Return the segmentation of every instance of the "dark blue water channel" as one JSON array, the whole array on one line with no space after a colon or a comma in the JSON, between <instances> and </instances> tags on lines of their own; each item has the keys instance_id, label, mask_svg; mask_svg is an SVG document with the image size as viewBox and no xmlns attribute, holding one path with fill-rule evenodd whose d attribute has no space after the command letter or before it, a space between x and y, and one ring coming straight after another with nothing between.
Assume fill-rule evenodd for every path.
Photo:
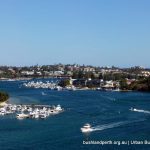
<instances>
[{"instance_id":1,"label":"dark blue water channel","mask_svg":"<svg viewBox=\"0 0 150 150\"><path fill-rule=\"evenodd\" d=\"M91 91L54 91L47 89L29 89L22 86L23 82L21 81L14 81L10 82L4 81L0 83L0 89L6 91L10 94L10 103L17 104L42 104L55 105L59 104L66 110L62 113L54 116L51 116L44 120L38 119L31 119L17 120L14 115L0 116L0 150L46 150L75 150L79 149L84 150L94 150L105 149L103 150L128 149L138 150L145 149L150 149L149 145L142 144L138 145L134 144L126 145L113 145L115 144L107 145L100 145L93 144L89 145L83 144L83 141L129 141L137 140L138 141L150 140L150 113L138 112L128 110L132 107L137 109L150 111L150 93L130 92L113 92ZM90 123L93 127L97 126L97 131L91 132L90 134L86 135L81 132L80 129L85 123ZM116 123L121 121L121 125L116 127L112 123ZM43 91L46 95L41 95ZM109 126L111 128L106 128Z\"/></svg>"}]
</instances>

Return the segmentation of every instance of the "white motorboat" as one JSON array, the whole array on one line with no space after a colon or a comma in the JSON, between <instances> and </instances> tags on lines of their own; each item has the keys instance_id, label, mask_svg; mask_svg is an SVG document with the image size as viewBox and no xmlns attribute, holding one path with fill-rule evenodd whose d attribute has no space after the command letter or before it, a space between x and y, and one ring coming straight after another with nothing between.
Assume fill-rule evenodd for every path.
<instances>
[{"instance_id":1,"label":"white motorboat","mask_svg":"<svg viewBox=\"0 0 150 150\"><path fill-rule=\"evenodd\" d=\"M6 114L4 112L0 112L0 116L1 114L2 116Z\"/></svg>"},{"instance_id":2,"label":"white motorboat","mask_svg":"<svg viewBox=\"0 0 150 150\"><path fill-rule=\"evenodd\" d=\"M16 118L17 116L17 119L21 119L28 118L30 116L28 114L20 113L22 114L17 114Z\"/></svg>"},{"instance_id":3,"label":"white motorboat","mask_svg":"<svg viewBox=\"0 0 150 150\"><path fill-rule=\"evenodd\" d=\"M101 91L102 89L103 88L100 87L96 88L96 91Z\"/></svg>"},{"instance_id":4,"label":"white motorboat","mask_svg":"<svg viewBox=\"0 0 150 150\"><path fill-rule=\"evenodd\" d=\"M48 116L46 114L40 114L40 118L44 119Z\"/></svg>"},{"instance_id":5,"label":"white motorboat","mask_svg":"<svg viewBox=\"0 0 150 150\"><path fill-rule=\"evenodd\" d=\"M119 92L120 90L121 89L117 88L112 91L114 91Z\"/></svg>"},{"instance_id":6,"label":"white motorboat","mask_svg":"<svg viewBox=\"0 0 150 150\"><path fill-rule=\"evenodd\" d=\"M130 110L133 111L137 111L137 109L136 108L132 108L131 106Z\"/></svg>"},{"instance_id":7,"label":"white motorboat","mask_svg":"<svg viewBox=\"0 0 150 150\"><path fill-rule=\"evenodd\" d=\"M62 87L58 86L57 85L54 89L54 90L61 91L62 89Z\"/></svg>"},{"instance_id":8,"label":"white motorboat","mask_svg":"<svg viewBox=\"0 0 150 150\"><path fill-rule=\"evenodd\" d=\"M57 111L62 111L62 109L60 105L56 105L58 106L54 109Z\"/></svg>"},{"instance_id":9,"label":"white motorboat","mask_svg":"<svg viewBox=\"0 0 150 150\"><path fill-rule=\"evenodd\" d=\"M72 87L67 87L65 88L69 91L75 91L76 89L76 87L74 86L70 86Z\"/></svg>"},{"instance_id":10,"label":"white motorboat","mask_svg":"<svg viewBox=\"0 0 150 150\"><path fill-rule=\"evenodd\" d=\"M92 129L90 124L85 124L81 129L82 132L90 132L94 129Z\"/></svg>"},{"instance_id":11,"label":"white motorboat","mask_svg":"<svg viewBox=\"0 0 150 150\"><path fill-rule=\"evenodd\" d=\"M39 114L37 112L34 116L34 118L38 119L39 118Z\"/></svg>"}]
</instances>

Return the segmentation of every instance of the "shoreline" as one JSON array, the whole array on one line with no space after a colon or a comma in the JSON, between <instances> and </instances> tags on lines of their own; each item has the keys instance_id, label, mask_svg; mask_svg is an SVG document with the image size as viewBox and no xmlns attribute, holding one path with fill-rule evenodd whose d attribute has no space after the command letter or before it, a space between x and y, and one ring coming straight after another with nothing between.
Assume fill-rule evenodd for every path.
<instances>
[{"instance_id":1,"label":"shoreline","mask_svg":"<svg viewBox=\"0 0 150 150\"><path fill-rule=\"evenodd\" d=\"M39 77L33 78L25 77L21 78L23 77L19 78L0 78L0 81L21 81L26 80L26 81L34 79L48 79L52 77ZM131 90L125 89L127 90L118 89L120 90L116 92L143 92L150 93L150 91L144 90ZM91 87L93 88L89 87L90 88L84 87L76 87L77 89L75 90L97 90L97 89L97 87ZM52 78L56 78L60 79L60 77L54 77ZM107 88L106 90L102 90L103 91L107 91ZM112 91L116 91L114 90L109 90ZM102 91L100 90L98 90L98 91ZM1 107L1 103L0 105Z\"/></svg>"},{"instance_id":2,"label":"shoreline","mask_svg":"<svg viewBox=\"0 0 150 150\"><path fill-rule=\"evenodd\" d=\"M0 107L5 107L3 106L7 105L7 101L3 101L5 102L0 102Z\"/></svg>"},{"instance_id":3,"label":"shoreline","mask_svg":"<svg viewBox=\"0 0 150 150\"><path fill-rule=\"evenodd\" d=\"M31 80L33 78L0 78L0 81L18 81L27 80Z\"/></svg>"}]
</instances>

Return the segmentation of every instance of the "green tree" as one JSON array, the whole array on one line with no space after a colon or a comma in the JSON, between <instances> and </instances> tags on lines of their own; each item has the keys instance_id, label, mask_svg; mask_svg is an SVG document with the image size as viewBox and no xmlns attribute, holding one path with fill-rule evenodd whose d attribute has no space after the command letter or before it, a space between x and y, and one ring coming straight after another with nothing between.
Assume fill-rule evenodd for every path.
<instances>
[{"instance_id":1,"label":"green tree","mask_svg":"<svg viewBox=\"0 0 150 150\"><path fill-rule=\"evenodd\" d=\"M4 92L0 92L0 102L2 102L7 101L9 97L8 93Z\"/></svg>"},{"instance_id":2,"label":"green tree","mask_svg":"<svg viewBox=\"0 0 150 150\"><path fill-rule=\"evenodd\" d=\"M82 71L79 71L78 76L79 80L80 79L84 78L84 75Z\"/></svg>"},{"instance_id":3,"label":"green tree","mask_svg":"<svg viewBox=\"0 0 150 150\"><path fill-rule=\"evenodd\" d=\"M79 78L78 77L78 72L73 72L72 78L75 79Z\"/></svg>"},{"instance_id":4,"label":"green tree","mask_svg":"<svg viewBox=\"0 0 150 150\"><path fill-rule=\"evenodd\" d=\"M91 78L94 79L95 79L95 76L93 72L91 74Z\"/></svg>"},{"instance_id":5,"label":"green tree","mask_svg":"<svg viewBox=\"0 0 150 150\"><path fill-rule=\"evenodd\" d=\"M59 86L66 87L64 86L69 86L70 84L70 80L68 79L64 79L59 82Z\"/></svg>"},{"instance_id":6,"label":"green tree","mask_svg":"<svg viewBox=\"0 0 150 150\"><path fill-rule=\"evenodd\" d=\"M121 81L120 79L120 89L125 90L129 89L128 88L128 85L126 79L122 79Z\"/></svg>"}]
</instances>

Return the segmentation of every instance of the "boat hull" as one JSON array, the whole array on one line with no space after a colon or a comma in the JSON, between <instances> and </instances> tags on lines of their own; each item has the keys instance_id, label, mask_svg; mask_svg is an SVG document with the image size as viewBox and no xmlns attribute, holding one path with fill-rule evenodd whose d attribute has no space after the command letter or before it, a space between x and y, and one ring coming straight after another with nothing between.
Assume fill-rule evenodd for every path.
<instances>
[{"instance_id":1,"label":"boat hull","mask_svg":"<svg viewBox=\"0 0 150 150\"><path fill-rule=\"evenodd\" d=\"M88 132L92 132L94 130L90 128L89 129L81 128L81 132L85 133Z\"/></svg>"}]
</instances>

